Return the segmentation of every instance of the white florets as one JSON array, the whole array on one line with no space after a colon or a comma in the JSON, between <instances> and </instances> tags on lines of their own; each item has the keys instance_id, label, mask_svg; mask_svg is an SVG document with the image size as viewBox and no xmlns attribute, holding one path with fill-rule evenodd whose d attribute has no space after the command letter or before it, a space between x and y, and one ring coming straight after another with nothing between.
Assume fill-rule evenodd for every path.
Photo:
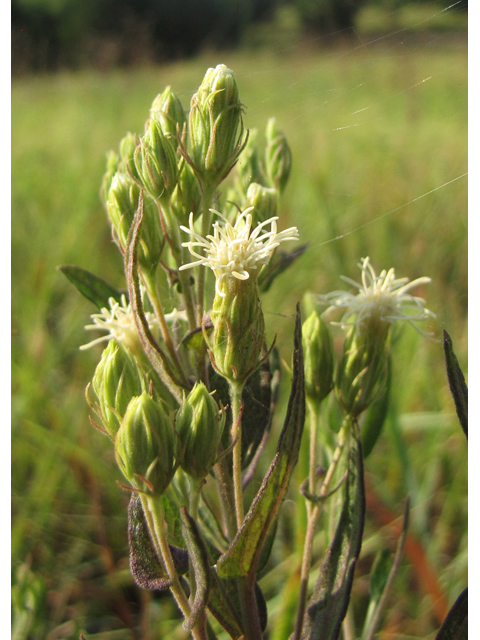
<instances>
[{"instance_id":1,"label":"white florets","mask_svg":"<svg viewBox=\"0 0 480 640\"><path fill-rule=\"evenodd\" d=\"M435 314L424 307L426 301L407 292L418 285L431 282L430 278L422 277L410 282L405 278L395 278L395 272L392 267L389 271L383 270L377 277L368 257L362 260L359 266L362 272L362 285L344 276L340 278L357 288L359 292L355 294L345 291L335 291L328 294L319 296L322 303L331 305L326 312L338 308L343 308L347 309L340 322L331 322L345 328L355 325L359 331L370 318L374 317L386 322L405 321L412 325L421 335L431 338L433 334L420 329L415 323L435 318Z\"/></svg>"},{"instance_id":2,"label":"white florets","mask_svg":"<svg viewBox=\"0 0 480 640\"><path fill-rule=\"evenodd\" d=\"M216 221L213 226L214 234L204 238L195 232L193 224L193 214L190 214L189 227L181 226L182 230L190 234L192 240L183 244L198 261L180 266L180 270L202 265L210 268L214 271L216 278L216 292L223 297L222 282L228 276L243 280L248 279L253 271L268 263L274 250L281 242L299 239L297 227L293 227L281 232L277 232L277 223L278 217L273 217L261 223L252 231L252 216L250 212L254 207L250 207L241 213L233 227L222 214L214 210L210 210L221 218L224 222ZM271 225L270 231L262 231L267 224ZM204 255L198 253L196 247L204 249Z\"/></svg>"},{"instance_id":3,"label":"white florets","mask_svg":"<svg viewBox=\"0 0 480 640\"><path fill-rule=\"evenodd\" d=\"M112 297L108 300L110 308L102 308L100 313L90 315L94 323L85 326L85 330L104 330L108 333L80 347L81 351L87 349L98 343L105 342L113 338L120 342L132 351L139 345L139 337L130 303L127 303L126 296L122 294L120 303ZM150 329L157 339L160 333L160 328L159 323L156 317L153 313L146 311L145 316ZM171 313L165 314L165 318L167 322L186 321L186 312L174 309Z\"/></svg>"}]
</instances>

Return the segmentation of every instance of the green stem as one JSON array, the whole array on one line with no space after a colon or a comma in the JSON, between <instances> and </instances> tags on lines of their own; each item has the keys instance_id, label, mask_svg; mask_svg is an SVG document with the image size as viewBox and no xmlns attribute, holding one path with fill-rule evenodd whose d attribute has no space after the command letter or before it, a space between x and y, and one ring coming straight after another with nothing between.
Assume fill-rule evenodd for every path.
<instances>
[{"instance_id":1,"label":"green stem","mask_svg":"<svg viewBox=\"0 0 480 640\"><path fill-rule=\"evenodd\" d=\"M239 597L245 634L244 636L245 640L262 640L263 636L261 628L255 591L255 575L239 579Z\"/></svg>"},{"instance_id":2,"label":"green stem","mask_svg":"<svg viewBox=\"0 0 480 640\"><path fill-rule=\"evenodd\" d=\"M232 416L232 428L231 433L232 439L235 443L233 449L233 476L234 488L235 508L237 531L242 526L244 518L244 512L243 495L241 462L242 440L242 424L241 424L243 409L242 393L244 385L231 382L229 386Z\"/></svg>"},{"instance_id":3,"label":"green stem","mask_svg":"<svg viewBox=\"0 0 480 640\"><path fill-rule=\"evenodd\" d=\"M300 640L307 601L308 579L311 565L313 545L316 525L321 511L322 503L320 499L310 511L307 527L302 561L300 590L295 630L292 640ZM330 484L344 449L350 424L350 420L347 416L344 420L338 435L338 442L330 464L322 485L318 498L321 499L327 495Z\"/></svg>"},{"instance_id":4,"label":"green stem","mask_svg":"<svg viewBox=\"0 0 480 640\"><path fill-rule=\"evenodd\" d=\"M162 303L161 302L154 279L147 276L143 277L147 292L148 295L153 307L161 329L163 340L183 383L188 387L188 381L184 371L173 341L170 330L166 321Z\"/></svg>"},{"instance_id":5,"label":"green stem","mask_svg":"<svg viewBox=\"0 0 480 640\"><path fill-rule=\"evenodd\" d=\"M223 518L227 536L231 542L235 536L237 528L236 524L235 511L234 490L232 480L227 464L227 458L223 456L215 466L215 472L217 483L218 495L219 495ZM220 455L223 452L219 448Z\"/></svg>"},{"instance_id":6,"label":"green stem","mask_svg":"<svg viewBox=\"0 0 480 640\"><path fill-rule=\"evenodd\" d=\"M142 493L141 496L142 504L146 519L157 554L160 561L163 565L170 581L170 588L181 611L186 620L191 616L191 609L186 595L181 585L171 554L167 538L165 525L161 503L153 496L149 496ZM191 631L194 640L207 640L204 623L198 622Z\"/></svg>"}]
</instances>

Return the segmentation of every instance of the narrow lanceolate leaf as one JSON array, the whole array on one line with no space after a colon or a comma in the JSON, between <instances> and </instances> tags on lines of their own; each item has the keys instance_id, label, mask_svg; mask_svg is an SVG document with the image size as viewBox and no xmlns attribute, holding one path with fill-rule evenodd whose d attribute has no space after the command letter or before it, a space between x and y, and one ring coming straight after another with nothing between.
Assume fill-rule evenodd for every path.
<instances>
[{"instance_id":1,"label":"narrow lanceolate leaf","mask_svg":"<svg viewBox=\"0 0 480 640\"><path fill-rule=\"evenodd\" d=\"M290 252L277 250L269 264L262 272L259 279L259 287L262 292L268 291L276 277L282 273L299 257L304 253L309 244L305 244Z\"/></svg>"},{"instance_id":2,"label":"narrow lanceolate leaf","mask_svg":"<svg viewBox=\"0 0 480 640\"><path fill-rule=\"evenodd\" d=\"M305 403L301 325L299 307L298 304L295 329L293 378L291 392L283 430L280 436L275 457L251 506L242 526L227 552L219 560L217 564L218 573L222 577L235 577L253 575L257 570L264 545L277 519L280 507L285 497L293 469L297 462L305 416Z\"/></svg>"},{"instance_id":3,"label":"narrow lanceolate leaf","mask_svg":"<svg viewBox=\"0 0 480 640\"><path fill-rule=\"evenodd\" d=\"M467 640L468 636L468 592L466 587L457 599L449 612L439 632L436 637L436 640Z\"/></svg>"},{"instance_id":4,"label":"narrow lanceolate leaf","mask_svg":"<svg viewBox=\"0 0 480 640\"><path fill-rule=\"evenodd\" d=\"M186 507L181 507L180 513L182 524L182 532L186 543L190 561L192 566L195 580L195 591L191 605L191 615L183 624L184 630L190 630L195 626L199 616L207 605L211 579L209 562L207 549L194 520L188 513Z\"/></svg>"},{"instance_id":5,"label":"narrow lanceolate leaf","mask_svg":"<svg viewBox=\"0 0 480 640\"><path fill-rule=\"evenodd\" d=\"M117 289L106 282L106 281L87 270L80 267L67 265L57 267L77 289L83 296L96 305L99 310L103 308L109 308L109 299L114 298L117 302L121 304L121 295L127 293Z\"/></svg>"},{"instance_id":6,"label":"narrow lanceolate leaf","mask_svg":"<svg viewBox=\"0 0 480 640\"><path fill-rule=\"evenodd\" d=\"M468 391L463 374L458 363L449 334L444 329L444 349L449 386L453 397L458 417L462 428L468 439Z\"/></svg>"},{"instance_id":7,"label":"narrow lanceolate leaf","mask_svg":"<svg viewBox=\"0 0 480 640\"><path fill-rule=\"evenodd\" d=\"M352 429L350 440L348 463L348 474L346 484L346 496L334 538L321 565L319 577L305 616L302 640L338 640L342 623L347 611L353 579L354 570L360 551L363 532L365 509L365 499L362 450L358 434Z\"/></svg>"},{"instance_id":8,"label":"narrow lanceolate leaf","mask_svg":"<svg viewBox=\"0 0 480 640\"><path fill-rule=\"evenodd\" d=\"M140 289L137 254L141 228L143 221L143 197L141 194L138 207L127 240L127 249L125 257L125 271L130 299L141 343L144 350L152 365L164 383L180 404L183 400L180 388L185 386L177 378L174 373L169 359L156 342L151 332L144 312Z\"/></svg>"},{"instance_id":9,"label":"narrow lanceolate leaf","mask_svg":"<svg viewBox=\"0 0 480 640\"><path fill-rule=\"evenodd\" d=\"M241 609L235 599L230 597L228 586L224 581L220 579L213 567L211 570L211 587L208 602L208 608L224 629L226 630L233 640L239 640L244 634L241 620L238 611ZM238 593L237 589L235 584L234 595Z\"/></svg>"},{"instance_id":10,"label":"narrow lanceolate leaf","mask_svg":"<svg viewBox=\"0 0 480 640\"><path fill-rule=\"evenodd\" d=\"M128 535L130 550L130 567L132 575L137 585L145 589L165 589L169 587L170 582L163 567L158 558L151 541L142 506L141 500L138 494L133 493L130 502L128 510ZM183 574L188 571L188 552L184 549L178 548L170 545L173 560L178 573Z\"/></svg>"}]
</instances>

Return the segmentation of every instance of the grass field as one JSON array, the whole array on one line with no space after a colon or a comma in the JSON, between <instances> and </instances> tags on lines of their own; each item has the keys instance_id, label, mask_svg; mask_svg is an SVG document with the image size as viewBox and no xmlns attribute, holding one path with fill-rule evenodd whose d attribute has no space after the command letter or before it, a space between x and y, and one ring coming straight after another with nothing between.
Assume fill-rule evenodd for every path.
<instances>
[{"instance_id":1,"label":"grass field","mask_svg":"<svg viewBox=\"0 0 480 640\"><path fill-rule=\"evenodd\" d=\"M210 55L181 64L108 73L86 72L14 81L12 93L13 389L13 574L19 611L30 596L31 612L17 619L16 640L77 638L82 631L88 639L183 638L171 601L136 590L129 574L125 508L129 498L114 481L120 479L109 444L90 426L83 390L93 373L100 351L77 351L89 338L83 328L94 308L74 291L55 266L72 263L89 269L122 288L122 262L114 246L98 194L107 153L127 131L142 133L151 100L169 84L187 106L207 67L223 61L235 71L248 127L262 129L272 115L291 143L294 160L292 176L282 203L281 228L296 224L309 250L266 294L264 305L269 336L277 334L284 358L289 359L294 306L306 291L322 293L341 288L340 273L357 280L359 258L369 255L376 269L395 267L398 276L430 276L433 282L421 292L438 318L431 326L440 338L443 328L451 334L462 369L466 372L467 258L467 191L466 176L467 81L466 42L439 36L424 44L410 47L399 43L331 49L292 48L275 55L260 50L242 54ZM441 616L466 584L466 443L457 422L446 380L441 344L425 341L413 331L405 331L396 344L393 403L384 433L366 467L372 493L395 518L401 515L406 494L411 491L413 504L412 528L421 558L431 567L433 583L418 571L418 556L407 554L390 599L382 638L433 638ZM355 596L360 611L374 551L391 540L390 530L372 501ZM264 577L262 587L272 598L270 629L275 640L289 636L280 629L282 601L275 588L279 573Z\"/></svg>"}]
</instances>

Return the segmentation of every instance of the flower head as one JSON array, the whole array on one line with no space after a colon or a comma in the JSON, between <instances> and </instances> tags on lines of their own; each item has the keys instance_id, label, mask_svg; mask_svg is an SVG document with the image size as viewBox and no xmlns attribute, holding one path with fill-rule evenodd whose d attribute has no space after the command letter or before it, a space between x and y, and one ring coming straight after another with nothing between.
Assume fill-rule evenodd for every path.
<instances>
[{"instance_id":1,"label":"flower head","mask_svg":"<svg viewBox=\"0 0 480 640\"><path fill-rule=\"evenodd\" d=\"M233 227L222 214L212 209L210 210L221 218L225 222L217 221L213 224L214 234L204 238L195 232L193 224L193 213L189 219L189 228L182 226L180 228L191 235L192 240L183 244L197 260L191 263L180 266L181 270L201 265L211 268L214 272L216 277L216 293L222 297L226 296L222 289L222 283L226 277L233 277L242 280L246 280L262 266L267 264L275 248L279 246L281 242L298 239L298 228L293 227L281 232L277 232L277 216L268 219L260 223L252 232L252 216L250 212L254 207L249 207L242 212ZM197 246L204 250L204 255L198 253ZM269 231L263 231L267 225L271 225Z\"/></svg>"},{"instance_id":2,"label":"flower head","mask_svg":"<svg viewBox=\"0 0 480 640\"><path fill-rule=\"evenodd\" d=\"M122 294L120 303L112 297L108 300L110 308L102 308L100 313L90 315L94 323L85 327L86 330L95 330L102 329L108 333L80 347L81 351L87 349L96 344L107 341L114 338L128 348L134 353L139 345L139 338L133 314L130 303L128 303L124 294ZM159 324L153 313L146 311L145 315L150 328L154 333L159 329Z\"/></svg>"},{"instance_id":3,"label":"flower head","mask_svg":"<svg viewBox=\"0 0 480 640\"><path fill-rule=\"evenodd\" d=\"M389 271L383 270L377 277L368 257L362 259L359 265L362 272L362 284L344 276L340 278L359 289L358 294L342 291L335 291L328 294L319 296L322 302L331 305L327 311L337 308L343 308L347 309L340 322L331 322L343 327L356 326L358 332L371 319L392 324L396 321L405 321L412 325L421 335L431 338L433 334L425 331L418 327L416 323L436 317L434 313L425 308L425 300L407 293L413 288L421 284L429 283L431 279L427 277L422 277L410 282L405 278L395 278L395 272L392 267Z\"/></svg>"}]
</instances>

